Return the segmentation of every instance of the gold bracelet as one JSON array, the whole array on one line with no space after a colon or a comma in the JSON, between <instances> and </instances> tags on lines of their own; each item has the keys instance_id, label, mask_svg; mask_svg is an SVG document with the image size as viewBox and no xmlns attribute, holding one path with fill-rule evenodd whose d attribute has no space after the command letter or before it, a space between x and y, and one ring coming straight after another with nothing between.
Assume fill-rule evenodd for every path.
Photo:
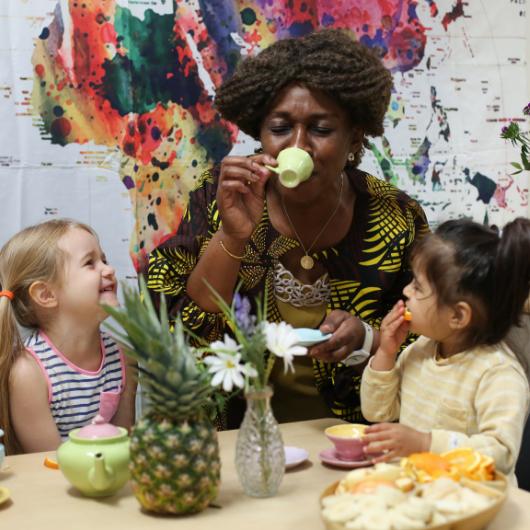
<instances>
[{"instance_id":1,"label":"gold bracelet","mask_svg":"<svg viewBox=\"0 0 530 530\"><path fill-rule=\"evenodd\" d=\"M230 252L226 247L224 243L220 238L219 240L219 244L226 254L227 254L232 258L239 261L243 260L245 258L245 254L241 255L243 256L238 256Z\"/></svg>"}]
</instances>

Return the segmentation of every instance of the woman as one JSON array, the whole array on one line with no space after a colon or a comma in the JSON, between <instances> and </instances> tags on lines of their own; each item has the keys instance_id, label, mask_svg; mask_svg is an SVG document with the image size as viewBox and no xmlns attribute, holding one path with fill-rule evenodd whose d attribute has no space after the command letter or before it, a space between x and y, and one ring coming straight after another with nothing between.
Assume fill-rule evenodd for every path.
<instances>
[{"instance_id":1,"label":"woman","mask_svg":"<svg viewBox=\"0 0 530 530\"><path fill-rule=\"evenodd\" d=\"M153 252L149 265L149 286L153 291L166 293L173 314L180 312L187 327L210 342L220 337L226 328L206 282L231 303L236 285L242 281L240 293L253 301L257 294L268 292L268 321L286 320L295 327L313 327L333 334L329 340L310 349L310 356L297 361L295 374L290 377L273 372L275 414L281 422L335 415L350 421L362 421L358 395L362 365L354 364L366 358L365 351L375 351L379 339L369 324L377 326L399 297L409 278L407 256L416 237L427 230L426 218L419 205L397 189L357 169L368 136L381 135L392 84L391 76L371 50L356 42L340 30L322 30L297 39L280 40L256 56L243 59L232 78L223 84L217 92L216 105L224 117L261 142L262 151L250 157L227 156L219 167L205 173L198 188L190 196L189 207L176 235ZM294 189L284 188L267 165L277 166L276 156L283 148L297 146L311 154L315 168L310 178ZM361 355L350 355L362 349Z\"/></svg>"}]
</instances>

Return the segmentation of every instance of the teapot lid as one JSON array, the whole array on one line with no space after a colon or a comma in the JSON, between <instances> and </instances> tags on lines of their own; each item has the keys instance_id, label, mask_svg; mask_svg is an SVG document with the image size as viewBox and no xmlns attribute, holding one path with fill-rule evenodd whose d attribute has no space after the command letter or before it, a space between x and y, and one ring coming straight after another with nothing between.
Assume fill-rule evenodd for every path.
<instances>
[{"instance_id":1,"label":"teapot lid","mask_svg":"<svg viewBox=\"0 0 530 530\"><path fill-rule=\"evenodd\" d=\"M106 422L102 415L98 415L95 416L90 424L83 427L76 433L76 437L86 439L96 439L114 437L122 434L119 428L111 424Z\"/></svg>"}]
</instances>

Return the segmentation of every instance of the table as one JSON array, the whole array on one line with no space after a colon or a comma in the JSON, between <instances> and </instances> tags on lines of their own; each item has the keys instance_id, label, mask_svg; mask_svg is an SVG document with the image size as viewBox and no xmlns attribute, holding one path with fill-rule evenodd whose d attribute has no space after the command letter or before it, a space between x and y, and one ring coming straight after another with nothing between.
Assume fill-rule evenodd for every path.
<instances>
[{"instance_id":1,"label":"table","mask_svg":"<svg viewBox=\"0 0 530 530\"><path fill-rule=\"evenodd\" d=\"M183 517L158 516L144 513L127 485L115 496L102 499L86 498L73 489L59 471L44 467L43 462L46 453L40 453L8 457L6 461L10 469L0 473L0 485L10 488L12 500L0 507L0 529L5 530L85 530L137 530L143 530L172 528L178 530L324 530L319 511L319 494L331 483L343 477L347 471L323 467L318 458L318 452L330 444L322 434L325 428L339 421L332 418L282 424L281 429L285 444L306 448L310 455L308 462L286 473L277 496L267 499L256 499L245 496L240 487L233 463L237 431L219 432L222 466L220 494L214 503L220 508L209 508L199 514ZM511 487L506 504L487 530L528 530L530 518L530 493Z\"/></svg>"}]
</instances>

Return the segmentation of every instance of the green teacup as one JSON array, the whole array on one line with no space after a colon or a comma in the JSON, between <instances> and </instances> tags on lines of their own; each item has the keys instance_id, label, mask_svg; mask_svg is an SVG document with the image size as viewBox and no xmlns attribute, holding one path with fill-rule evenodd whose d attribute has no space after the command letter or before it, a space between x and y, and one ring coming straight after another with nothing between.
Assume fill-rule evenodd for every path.
<instances>
[{"instance_id":1,"label":"green teacup","mask_svg":"<svg viewBox=\"0 0 530 530\"><path fill-rule=\"evenodd\" d=\"M314 166L311 156L304 150L297 147L290 147L281 151L277 157L278 167L265 166L279 175L279 180L282 185L288 188L294 188L306 180L311 176Z\"/></svg>"}]
</instances>

